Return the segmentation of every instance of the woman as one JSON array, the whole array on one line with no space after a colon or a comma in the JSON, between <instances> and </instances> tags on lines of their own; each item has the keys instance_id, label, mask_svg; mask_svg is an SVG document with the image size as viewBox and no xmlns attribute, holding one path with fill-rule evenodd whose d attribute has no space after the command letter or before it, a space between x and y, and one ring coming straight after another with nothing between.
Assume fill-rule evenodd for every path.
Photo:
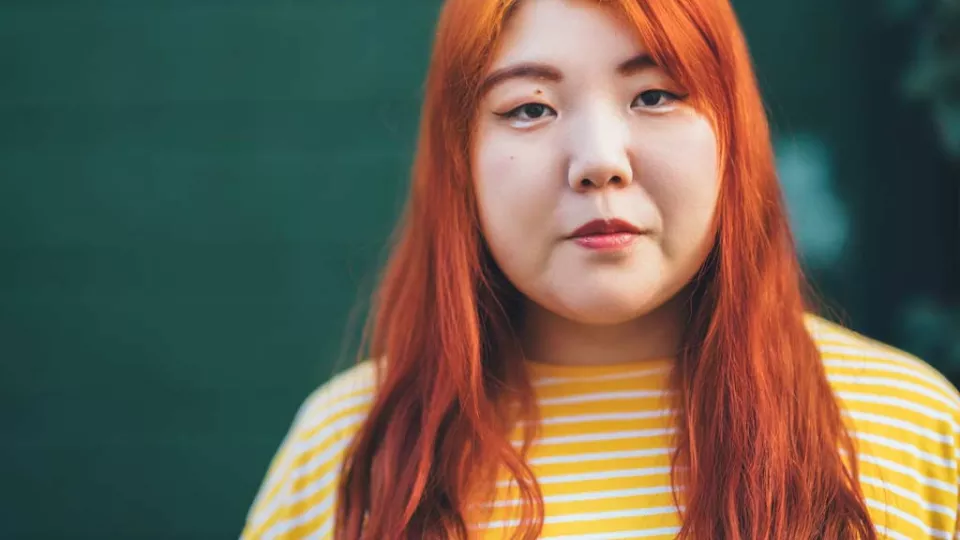
<instances>
[{"instance_id":1,"label":"woman","mask_svg":"<svg viewBox=\"0 0 960 540\"><path fill-rule=\"evenodd\" d=\"M429 73L409 204L376 300L369 357L322 387L306 401L271 467L246 523L244 538L653 538L744 539L949 538L956 529L959 395L943 377L919 360L806 313L798 265L777 185L767 124L743 38L728 0L448 0L441 14Z\"/></svg>"}]
</instances>

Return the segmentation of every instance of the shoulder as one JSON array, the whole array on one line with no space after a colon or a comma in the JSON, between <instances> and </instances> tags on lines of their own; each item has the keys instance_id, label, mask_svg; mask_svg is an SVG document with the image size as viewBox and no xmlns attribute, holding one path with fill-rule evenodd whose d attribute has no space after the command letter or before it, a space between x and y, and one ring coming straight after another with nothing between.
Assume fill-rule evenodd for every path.
<instances>
[{"instance_id":1,"label":"shoulder","mask_svg":"<svg viewBox=\"0 0 960 540\"><path fill-rule=\"evenodd\" d=\"M808 326L821 354L827 376L840 405L844 420L855 443L859 467L858 475L871 515L877 524L897 538L951 537L956 526L958 473L957 458L960 451L960 396L954 386L933 367L915 356L820 318L809 316Z\"/></svg>"},{"instance_id":2,"label":"shoulder","mask_svg":"<svg viewBox=\"0 0 960 540\"><path fill-rule=\"evenodd\" d=\"M930 402L932 409L952 417L960 417L960 393L939 371L923 360L911 354L814 315L807 315L807 326L821 354L826 371L831 382L838 391L867 391L891 398Z\"/></svg>"},{"instance_id":3,"label":"shoulder","mask_svg":"<svg viewBox=\"0 0 960 540\"><path fill-rule=\"evenodd\" d=\"M298 537L311 533L323 539L332 530L334 500L339 472L345 449L367 416L375 391L375 364L368 359L335 376L316 390L304 401L294 418L292 425L271 462L264 481L249 511L241 538L280 537Z\"/></svg>"}]
</instances>

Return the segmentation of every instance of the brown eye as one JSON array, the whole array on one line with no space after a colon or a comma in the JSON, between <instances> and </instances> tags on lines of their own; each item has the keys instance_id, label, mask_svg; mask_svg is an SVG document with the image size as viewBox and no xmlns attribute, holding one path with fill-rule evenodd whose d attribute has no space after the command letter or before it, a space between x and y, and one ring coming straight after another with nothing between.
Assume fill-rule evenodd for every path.
<instances>
[{"instance_id":1,"label":"brown eye","mask_svg":"<svg viewBox=\"0 0 960 540\"><path fill-rule=\"evenodd\" d=\"M508 118L522 120L536 120L555 112L549 107L540 103L526 103L506 113L501 115Z\"/></svg>"},{"instance_id":2,"label":"brown eye","mask_svg":"<svg viewBox=\"0 0 960 540\"><path fill-rule=\"evenodd\" d=\"M634 106L655 107L666 105L672 102L680 99L680 97L670 92L663 90L649 90L639 94L635 100Z\"/></svg>"},{"instance_id":3,"label":"brown eye","mask_svg":"<svg viewBox=\"0 0 960 540\"><path fill-rule=\"evenodd\" d=\"M545 105L533 103L535 104L527 104L521 107L521 113L525 112L529 118L538 118L542 116L546 111Z\"/></svg>"}]
</instances>

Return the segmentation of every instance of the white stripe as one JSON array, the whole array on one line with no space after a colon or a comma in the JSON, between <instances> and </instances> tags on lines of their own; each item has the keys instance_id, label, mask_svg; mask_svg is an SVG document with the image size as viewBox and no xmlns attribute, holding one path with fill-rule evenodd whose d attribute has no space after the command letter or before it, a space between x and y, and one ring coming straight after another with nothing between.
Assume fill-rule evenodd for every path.
<instances>
[{"instance_id":1,"label":"white stripe","mask_svg":"<svg viewBox=\"0 0 960 540\"><path fill-rule=\"evenodd\" d=\"M830 342L838 342L840 347L846 345L853 348L857 351L863 351L877 348L876 345L872 343L864 336L852 336L848 334L827 329L823 329L817 333L818 347L823 348L839 346Z\"/></svg>"},{"instance_id":2,"label":"white stripe","mask_svg":"<svg viewBox=\"0 0 960 540\"><path fill-rule=\"evenodd\" d=\"M671 506L667 507L660 507L637 509L587 513L579 514L568 514L556 516L548 516L544 518L544 524L565 523L584 521L595 521L605 519L613 519L627 517L640 517L675 513L679 510L676 507ZM514 527L520 524L520 520L502 520L483 523L473 528L486 529L508 527ZM679 511L683 512L683 507L680 507Z\"/></svg>"},{"instance_id":3,"label":"white stripe","mask_svg":"<svg viewBox=\"0 0 960 540\"><path fill-rule=\"evenodd\" d=\"M923 371L906 366L884 362L871 362L864 360L842 359L827 359L823 362L826 366L846 369L873 370L877 371L900 374L910 376L925 382L933 386L938 390L944 393L947 398L951 398L953 392L946 388L942 382L926 375ZM960 404L960 400L953 398L954 402Z\"/></svg>"},{"instance_id":4,"label":"white stripe","mask_svg":"<svg viewBox=\"0 0 960 540\"><path fill-rule=\"evenodd\" d=\"M350 366L330 378L327 384L329 391L328 397L334 399L351 394L372 389L375 387L376 379L376 366L374 361L364 361L364 362Z\"/></svg>"},{"instance_id":5,"label":"white stripe","mask_svg":"<svg viewBox=\"0 0 960 540\"><path fill-rule=\"evenodd\" d=\"M899 486L871 476L864 475L860 475L860 483L875 486L907 499L913 501L926 511L940 513L952 519L956 516L956 509L928 502L916 493Z\"/></svg>"},{"instance_id":6,"label":"white stripe","mask_svg":"<svg viewBox=\"0 0 960 540\"><path fill-rule=\"evenodd\" d=\"M897 441L877 435L857 431L855 434L858 439L885 446L907 453L926 462L952 470L956 469L957 465L955 460L944 458L921 450L914 445Z\"/></svg>"},{"instance_id":7,"label":"white stripe","mask_svg":"<svg viewBox=\"0 0 960 540\"><path fill-rule=\"evenodd\" d=\"M364 381L362 385L355 387L355 380L351 385L351 380L344 377L344 372L329 381L308 398L298 416L309 421L313 415L322 414L321 419L329 415L328 411L338 411L344 408L341 404L345 401L350 401L356 398L365 398L371 401L375 388L373 381ZM346 396L352 396L346 400L342 399Z\"/></svg>"},{"instance_id":8,"label":"white stripe","mask_svg":"<svg viewBox=\"0 0 960 540\"><path fill-rule=\"evenodd\" d=\"M922 436L939 443L946 444L954 444L954 439L951 435L943 434L934 431L917 425L911 422L871 413L843 409L843 414L847 415L857 420L867 421L881 425L902 429L916 435Z\"/></svg>"},{"instance_id":9,"label":"white stripe","mask_svg":"<svg viewBox=\"0 0 960 540\"><path fill-rule=\"evenodd\" d=\"M950 425L954 432L960 434L960 428L949 414L902 399L885 396L842 391L837 393L837 396L846 401L853 401L884 405L888 406L892 405L940 420Z\"/></svg>"},{"instance_id":10,"label":"white stripe","mask_svg":"<svg viewBox=\"0 0 960 540\"><path fill-rule=\"evenodd\" d=\"M310 438L294 443L291 448L292 452L296 455L300 455L313 449L320 445L328 439L340 432L346 431L362 422L368 416L364 413L358 413L346 416L326 425Z\"/></svg>"},{"instance_id":11,"label":"white stripe","mask_svg":"<svg viewBox=\"0 0 960 540\"><path fill-rule=\"evenodd\" d=\"M329 472L316 481L310 484L305 488L286 497L276 496L271 502L262 512L258 513L257 519L253 523L258 526L271 517L280 505L288 506L312 496L333 482L337 477L340 471L339 469Z\"/></svg>"},{"instance_id":12,"label":"white stripe","mask_svg":"<svg viewBox=\"0 0 960 540\"><path fill-rule=\"evenodd\" d=\"M852 342L856 347L850 347L823 345L819 347L823 357L827 358L826 352L855 358L845 358L849 362L862 362L867 359L880 360L886 360L909 370L911 374L939 388L956 403L960 406L960 397L956 397L956 390L948 383L943 380L932 375L928 371L928 366L913 358L882 349L879 345L864 347L862 343ZM840 357L835 360L845 360Z\"/></svg>"},{"instance_id":13,"label":"white stripe","mask_svg":"<svg viewBox=\"0 0 960 540\"><path fill-rule=\"evenodd\" d=\"M319 454L306 463L296 468L291 471L290 480L294 480L306 475L318 468L322 465L331 460L351 442L348 438L335 443L325 451Z\"/></svg>"},{"instance_id":14,"label":"white stripe","mask_svg":"<svg viewBox=\"0 0 960 540\"><path fill-rule=\"evenodd\" d=\"M832 382L845 383L855 385L875 386L880 387L894 388L902 390L911 391L921 396L929 397L941 403L954 410L960 410L960 408L955 403L929 388L915 384L884 377L864 377L848 375L840 375L832 374L827 377Z\"/></svg>"},{"instance_id":15,"label":"white stripe","mask_svg":"<svg viewBox=\"0 0 960 540\"><path fill-rule=\"evenodd\" d=\"M325 451L319 454L305 464L292 470L286 482L290 483L299 478L308 474L328 461L334 458L338 452L342 451L350 442L347 438L335 443ZM271 516L274 510L280 503L280 495L278 494L265 509L256 513L253 522L256 524L260 524ZM279 482L283 475L278 475L278 478L272 481L266 489L271 490L275 484ZM331 472L320 479L322 480L327 477Z\"/></svg>"},{"instance_id":16,"label":"white stripe","mask_svg":"<svg viewBox=\"0 0 960 540\"><path fill-rule=\"evenodd\" d=\"M359 413L343 417L327 425L307 440L297 441L295 437L318 426L332 415L342 410L363 402L360 398L342 401L343 406L330 410L329 414L317 419L311 418L305 418L309 423L302 426L297 426L290 440L290 447L282 450L283 457L281 462L276 468L277 474L267 479L260 493L269 493L282 479L283 472L287 470L292 463L306 452L318 446L327 439L333 436L338 432L345 430L363 421L366 417L366 413ZM365 397L368 402L369 397Z\"/></svg>"},{"instance_id":17,"label":"white stripe","mask_svg":"<svg viewBox=\"0 0 960 540\"><path fill-rule=\"evenodd\" d=\"M282 479L291 462L298 456L297 439L305 432L317 426L329 416L324 416L318 419L310 417L320 405L328 405L329 401L326 391L329 387L323 386L306 399L297 412L291 427L284 436L279 446L276 454L280 457L281 461L271 468L272 473L265 479L254 500L250 510L256 509L262 499L272 492L275 487ZM334 408L332 414L339 411Z\"/></svg>"},{"instance_id":18,"label":"white stripe","mask_svg":"<svg viewBox=\"0 0 960 540\"><path fill-rule=\"evenodd\" d=\"M537 478L538 483L541 485L611 479L618 478L632 478L656 475L659 474L669 474L672 467L666 466L664 467L655 467L596 472L543 476ZM501 481L496 483L497 487L509 487L516 482L513 480Z\"/></svg>"},{"instance_id":19,"label":"white stripe","mask_svg":"<svg viewBox=\"0 0 960 540\"><path fill-rule=\"evenodd\" d=\"M304 513L289 519L281 521L273 525L264 535L265 539L270 540L295 528L303 525L325 512L332 504L332 497L328 497L323 503L311 507Z\"/></svg>"},{"instance_id":20,"label":"white stripe","mask_svg":"<svg viewBox=\"0 0 960 540\"><path fill-rule=\"evenodd\" d=\"M578 377L562 377L558 376L550 377L543 377L535 380L533 384L536 387L540 387L571 382L581 383L590 382L596 382L612 380L619 380L637 378L642 378L651 375L666 373L670 370L670 366L662 366L655 368L650 368L642 370L623 373L613 373L601 375Z\"/></svg>"},{"instance_id":21,"label":"white stripe","mask_svg":"<svg viewBox=\"0 0 960 540\"><path fill-rule=\"evenodd\" d=\"M629 538L641 538L667 535L674 536L680 532L681 528L677 526L675 527L669 527L649 529L624 531L603 533L594 533L586 535L570 535L543 537L542 540L615 540Z\"/></svg>"},{"instance_id":22,"label":"white stripe","mask_svg":"<svg viewBox=\"0 0 960 540\"><path fill-rule=\"evenodd\" d=\"M845 341L847 346L834 344L825 343L818 348L823 353L829 353L841 355L856 361L867 358L874 359L889 360L897 364L908 367L918 367L916 366L908 366L907 358L900 354L889 351L882 348L884 345L879 342L875 344L862 340L857 340L849 339L838 341Z\"/></svg>"},{"instance_id":23,"label":"white stripe","mask_svg":"<svg viewBox=\"0 0 960 540\"><path fill-rule=\"evenodd\" d=\"M574 404L608 400L621 400L651 398L660 398L671 394L671 391L653 390L644 390L642 391L626 391L594 393L553 398L545 398L538 401L540 405Z\"/></svg>"},{"instance_id":24,"label":"white stripe","mask_svg":"<svg viewBox=\"0 0 960 540\"><path fill-rule=\"evenodd\" d=\"M301 490L294 493L285 501L289 504L296 503L309 497L318 492L322 489L327 487L338 479L341 469L339 465L335 470L330 471Z\"/></svg>"},{"instance_id":25,"label":"white stripe","mask_svg":"<svg viewBox=\"0 0 960 540\"><path fill-rule=\"evenodd\" d=\"M580 463L590 461L599 461L617 459L646 457L660 455L668 455L673 451L668 448L656 448L631 451L620 451L589 453L560 456L548 456L530 459L530 465L560 464L565 463Z\"/></svg>"},{"instance_id":26,"label":"white stripe","mask_svg":"<svg viewBox=\"0 0 960 540\"><path fill-rule=\"evenodd\" d=\"M541 425L555 425L607 421L632 420L639 420L657 418L670 417L675 415L677 411L670 409L661 409L653 411L610 413L603 413L546 417L541 420ZM525 425L526 421L520 424Z\"/></svg>"},{"instance_id":27,"label":"white stripe","mask_svg":"<svg viewBox=\"0 0 960 540\"><path fill-rule=\"evenodd\" d=\"M325 522L318 530L308 536L306 540L324 540L328 538L329 533L331 533L333 528L334 520L333 516L330 516Z\"/></svg>"},{"instance_id":28,"label":"white stripe","mask_svg":"<svg viewBox=\"0 0 960 540\"><path fill-rule=\"evenodd\" d=\"M338 401L334 406L327 408L322 411L309 414L304 420L302 426L298 426L298 431L301 433L307 432L317 427L322 425L331 417L346 410L372 402L372 395L359 395ZM349 417L366 417L367 412L350 415Z\"/></svg>"},{"instance_id":29,"label":"white stripe","mask_svg":"<svg viewBox=\"0 0 960 540\"><path fill-rule=\"evenodd\" d=\"M544 496L543 498L544 503L556 503L590 501L647 495L653 495L673 492L672 486L656 486L654 487L636 488L616 490L610 490L586 492L558 495ZM499 508L508 507L516 507L523 503L518 499L510 499L484 503L480 505L483 507L495 507Z\"/></svg>"},{"instance_id":30,"label":"white stripe","mask_svg":"<svg viewBox=\"0 0 960 540\"><path fill-rule=\"evenodd\" d=\"M865 454L858 453L858 459L862 462L871 463L908 476L920 483L927 486L936 488L947 492L954 496L957 496L957 486L949 483L925 476L915 470L889 460ZM840 454L847 454L842 449Z\"/></svg>"},{"instance_id":31,"label":"white stripe","mask_svg":"<svg viewBox=\"0 0 960 540\"><path fill-rule=\"evenodd\" d=\"M877 349L881 343L856 333L852 330L843 327L839 330L828 326L818 325L816 334L818 341L824 342L824 345L828 345L830 341L837 341L857 348L857 350L866 350Z\"/></svg>"},{"instance_id":32,"label":"white stripe","mask_svg":"<svg viewBox=\"0 0 960 540\"><path fill-rule=\"evenodd\" d=\"M657 429L635 430L627 431L591 433L572 435L546 437L535 440L538 445L561 444L589 442L594 442L618 440L637 438L644 438L671 435L677 432L677 428L655 428ZM522 441L511 441L516 446L522 445Z\"/></svg>"},{"instance_id":33,"label":"white stripe","mask_svg":"<svg viewBox=\"0 0 960 540\"><path fill-rule=\"evenodd\" d=\"M937 538L943 538L948 540L951 538L951 534L945 531L929 527L918 518L898 509L869 498L866 501L868 506L876 508L884 512L896 516L902 520L912 524L921 530L927 535Z\"/></svg>"},{"instance_id":34,"label":"white stripe","mask_svg":"<svg viewBox=\"0 0 960 540\"><path fill-rule=\"evenodd\" d=\"M916 540L910 538L895 531L891 530L884 526L876 525L875 528L878 534L883 537L889 538L895 540Z\"/></svg>"}]
</instances>

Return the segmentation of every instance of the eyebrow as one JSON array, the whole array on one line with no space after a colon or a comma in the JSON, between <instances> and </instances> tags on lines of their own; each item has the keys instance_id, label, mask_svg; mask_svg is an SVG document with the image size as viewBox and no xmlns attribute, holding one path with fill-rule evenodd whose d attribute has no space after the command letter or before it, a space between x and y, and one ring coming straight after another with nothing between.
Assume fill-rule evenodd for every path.
<instances>
[{"instance_id":1,"label":"eyebrow","mask_svg":"<svg viewBox=\"0 0 960 540\"><path fill-rule=\"evenodd\" d=\"M659 67L655 60L648 53L642 53L621 63L616 69L617 73L624 76L628 76L644 70Z\"/></svg>"},{"instance_id":2,"label":"eyebrow","mask_svg":"<svg viewBox=\"0 0 960 540\"><path fill-rule=\"evenodd\" d=\"M484 95L496 86L510 79L532 79L545 80L553 82L560 82L564 79L562 73L557 69L547 64L531 62L526 62L501 68L494 71L487 76L480 85L480 95ZM644 70L659 66L648 53L642 53L619 64L615 71L622 76L628 76Z\"/></svg>"}]
</instances>

